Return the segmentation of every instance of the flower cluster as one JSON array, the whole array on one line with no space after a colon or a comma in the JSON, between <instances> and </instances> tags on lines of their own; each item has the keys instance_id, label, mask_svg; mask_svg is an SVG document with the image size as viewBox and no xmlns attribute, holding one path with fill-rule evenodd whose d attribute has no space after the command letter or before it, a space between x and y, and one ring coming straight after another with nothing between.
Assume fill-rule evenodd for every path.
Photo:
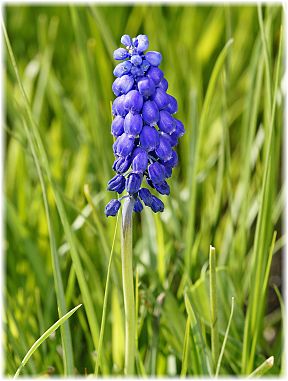
<instances>
[{"instance_id":1,"label":"flower cluster","mask_svg":"<svg viewBox=\"0 0 288 381\"><path fill-rule=\"evenodd\" d=\"M129 194L118 200L113 198L107 205L104 212L108 216L115 216L121 205L120 201L124 197L131 197L135 199L134 212L141 212L143 208L143 203L155 212L162 212L164 208L164 203L141 184L145 177L148 185L162 195L169 195L170 189L166 181L172 174L172 170L177 164L178 160L177 153L173 148L178 142L178 138L184 134L185 130L182 122L172 116L177 112L178 107L176 99L167 93L168 83L159 67L162 57L160 53L155 51L149 51L145 53L149 45L148 36L140 35L132 39L127 34L121 37L121 43L126 47L114 50L114 59L123 61L116 66L113 73L116 78L112 86L113 91L116 97L112 106L113 119L111 128L111 132L116 139L113 145L115 160L112 169L117 173L108 183L108 190L115 191L121 194L125 189Z\"/></svg>"}]
</instances>

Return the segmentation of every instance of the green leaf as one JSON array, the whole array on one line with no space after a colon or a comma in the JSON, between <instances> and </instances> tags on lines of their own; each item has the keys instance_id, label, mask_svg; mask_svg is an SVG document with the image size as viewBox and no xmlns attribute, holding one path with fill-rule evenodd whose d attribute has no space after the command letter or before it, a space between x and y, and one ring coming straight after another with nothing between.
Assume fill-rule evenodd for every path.
<instances>
[{"instance_id":1,"label":"green leaf","mask_svg":"<svg viewBox=\"0 0 288 381\"><path fill-rule=\"evenodd\" d=\"M40 336L40 337L31 347L23 359L20 365L15 374L14 378L18 377L22 369L26 364L35 351L36 351L41 344L69 318L75 311L83 305L81 304L80 304L74 308L67 313L56 322Z\"/></svg>"}]
</instances>

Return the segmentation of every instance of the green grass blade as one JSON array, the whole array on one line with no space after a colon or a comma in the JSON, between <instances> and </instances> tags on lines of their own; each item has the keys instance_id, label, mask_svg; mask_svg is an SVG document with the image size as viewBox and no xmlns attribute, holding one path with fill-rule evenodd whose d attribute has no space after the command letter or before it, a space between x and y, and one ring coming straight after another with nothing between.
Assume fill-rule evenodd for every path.
<instances>
[{"instance_id":1,"label":"green grass blade","mask_svg":"<svg viewBox=\"0 0 288 381\"><path fill-rule=\"evenodd\" d=\"M107 23L104 18L102 14L101 8L90 5L90 10L95 21L99 26L100 32L101 30L102 37L105 43L108 54L110 54L117 48L110 30L107 26Z\"/></svg>"},{"instance_id":2,"label":"green grass blade","mask_svg":"<svg viewBox=\"0 0 288 381\"><path fill-rule=\"evenodd\" d=\"M164 234L162 224L160 217L156 214L154 217L157 233L157 268L160 280L163 286L164 288L165 286L166 273L165 258L165 251Z\"/></svg>"},{"instance_id":3,"label":"green grass blade","mask_svg":"<svg viewBox=\"0 0 288 381\"><path fill-rule=\"evenodd\" d=\"M231 311L227 327L223 341L223 342L218 360L217 365L215 376L216 377L218 377L221 365L222 360L224 353L229 333L231 323L234 311L234 297L232 297L231 310Z\"/></svg>"},{"instance_id":4,"label":"green grass blade","mask_svg":"<svg viewBox=\"0 0 288 381\"><path fill-rule=\"evenodd\" d=\"M272 356L267 359L257 368L247 377L250 378L254 378L263 376L266 373L273 367L274 363L274 357Z\"/></svg>"},{"instance_id":5,"label":"green grass blade","mask_svg":"<svg viewBox=\"0 0 288 381\"><path fill-rule=\"evenodd\" d=\"M50 209L48 202L47 189L42 171L40 162L31 136L24 118L23 120L24 127L26 132L39 179L41 186L49 234L50 240L51 259L52 263L55 289L60 318L66 314L66 307L64 291L61 273L56 244ZM74 369L72 344L70 328L68 322L61 328L61 334L64 356L64 370L66 375L73 375ZM2 24L4 35L8 50L18 81L20 81L15 60L10 43L4 23Z\"/></svg>"},{"instance_id":6,"label":"green grass blade","mask_svg":"<svg viewBox=\"0 0 288 381\"><path fill-rule=\"evenodd\" d=\"M53 227L49 208L47 191L45 183L43 176L35 150L28 131L28 128L25 121L23 121L24 126L26 131L30 146L32 152L38 175L41 185L47 220L50 241L51 255L54 279L57 302L59 313L60 318L66 314L66 306L64 290L61 273L60 266ZM61 327L61 335L63 348L64 358L64 370L65 374L70 375L74 374L73 354L71 334L70 328L68 322Z\"/></svg>"},{"instance_id":7,"label":"green grass blade","mask_svg":"<svg viewBox=\"0 0 288 381\"><path fill-rule=\"evenodd\" d=\"M233 42L233 39L230 39L226 44L221 52L218 57L212 72L204 102L200 118L198 135L195 148L195 151L193 160L193 164L191 167L192 174L191 175L190 194L189 217L187 228L186 238L185 261L185 265L186 271L190 272L191 260L191 256L192 244L194 240L195 230L195 218L196 206L197 184L197 174L200 151L200 147L202 147L203 141L204 132L209 112L209 108L211 104L217 81L224 64L230 48ZM196 139L194 136L193 139Z\"/></svg>"},{"instance_id":8,"label":"green grass blade","mask_svg":"<svg viewBox=\"0 0 288 381\"><path fill-rule=\"evenodd\" d=\"M114 247L117 231L119 213L117 216L114 233L109 260L107 271L104 297L103 306L102 317L101 321L100 332L98 348L96 362L94 374L97 378L102 354L102 346L105 327L107 308L107 304L109 291L110 279L110 275L112 262L114 251ZM85 191L86 195L90 193ZM91 198L90 201L92 201Z\"/></svg>"},{"instance_id":9,"label":"green grass blade","mask_svg":"<svg viewBox=\"0 0 288 381\"><path fill-rule=\"evenodd\" d=\"M185 301L185 305L187 313L190 319L191 325L191 333L192 333L198 358L201 365L201 370L203 373L201 374L207 374L205 375L211 374L211 368L209 359L207 353L206 345L205 345L202 333L201 328L198 321L194 311L191 303L186 293L184 297Z\"/></svg>"},{"instance_id":10,"label":"green grass blade","mask_svg":"<svg viewBox=\"0 0 288 381\"><path fill-rule=\"evenodd\" d=\"M266 81L266 91L267 105L268 113L271 113L272 97L271 73L271 60L268 48L268 44L264 28L263 18L262 11L262 5L258 4L257 7L258 15L258 19L260 27L261 37L263 48L265 61Z\"/></svg>"},{"instance_id":11,"label":"green grass blade","mask_svg":"<svg viewBox=\"0 0 288 381\"><path fill-rule=\"evenodd\" d=\"M189 315L186 322L186 327L185 331L184 342L182 358L182 365L180 377L182 378L186 377L188 366L188 358L189 350L190 332L190 327L191 323Z\"/></svg>"},{"instance_id":12,"label":"green grass blade","mask_svg":"<svg viewBox=\"0 0 288 381\"><path fill-rule=\"evenodd\" d=\"M57 17L52 18L48 28L48 37L47 35L48 43L46 47L42 57L41 67L38 80L37 85L35 92L34 101L32 107L32 112L36 123L39 123L41 112L43 105L45 93L47 85L49 79L49 75L51 68L54 46L57 35L58 30L59 20Z\"/></svg>"},{"instance_id":13,"label":"green grass blade","mask_svg":"<svg viewBox=\"0 0 288 381\"><path fill-rule=\"evenodd\" d=\"M82 266L76 247L72 232L64 206L62 199L52 178L48 160L41 138L33 119L29 103L19 75L19 74L14 56L4 24L3 23L4 34L8 49L8 51L20 90L23 98L25 111L29 122L27 133L28 132L34 145L39 159L45 171L48 181L51 186L60 218L63 226L66 238L69 245L71 256L83 298L83 304L85 308L95 348L98 348L99 332L99 326L95 314L90 292L85 278Z\"/></svg>"},{"instance_id":14,"label":"green grass blade","mask_svg":"<svg viewBox=\"0 0 288 381\"><path fill-rule=\"evenodd\" d=\"M259 328L261 324L261 318L262 308L259 309L259 302L263 307L263 296L262 291L263 281L269 264L265 246L267 242L271 228L269 224L269 219L271 204L271 199L272 187L271 180L272 150L275 134L273 127L276 107L277 94L280 72L280 67L282 52L282 28L281 30L279 44L279 48L276 67L275 82L273 96L273 102L271 116L269 123L268 147L266 154L264 168L264 175L262 184L260 204L253 249L253 263L254 272L251 279L253 279L253 285L248 303L248 307L245 324L242 359L242 373L250 373L252 370L255 356L256 344L258 338Z\"/></svg>"},{"instance_id":15,"label":"green grass blade","mask_svg":"<svg viewBox=\"0 0 288 381\"><path fill-rule=\"evenodd\" d=\"M95 124L99 119L100 109L97 105L100 103L97 101L101 96L95 77L96 74L91 66L91 61L89 58L89 53L87 49L87 42L85 32L85 26L83 22L80 18L81 13L81 9L76 7L74 6L70 6L71 22L73 27L77 45L77 48L79 52L79 63L81 66L81 73L83 76L83 81L85 88L85 92L84 96L86 97L85 102L89 111L88 116L89 123L88 126L91 137L99 153L105 147L104 140L104 134L97 134L97 129L95 128ZM97 168L99 171L103 171L107 173L106 155L101 155L96 163ZM106 185L104 176L101 179L104 189Z\"/></svg>"},{"instance_id":16,"label":"green grass blade","mask_svg":"<svg viewBox=\"0 0 288 381\"><path fill-rule=\"evenodd\" d=\"M74 308L64 315L47 330L43 333L39 339L33 344L23 359L20 366L19 367L16 372L14 378L18 377L23 367L25 366L29 359L42 343L68 319L79 308L83 305L81 304L80 304Z\"/></svg>"},{"instance_id":17,"label":"green grass blade","mask_svg":"<svg viewBox=\"0 0 288 381\"><path fill-rule=\"evenodd\" d=\"M219 352L219 339L218 328L217 305L217 295L216 272L216 255L214 247L210 246L209 261L209 265L210 269L209 274L209 278L210 300L210 305L211 327L211 343L212 353L213 369L215 373L218 360Z\"/></svg>"},{"instance_id":18,"label":"green grass blade","mask_svg":"<svg viewBox=\"0 0 288 381\"><path fill-rule=\"evenodd\" d=\"M135 320L136 324L135 335L135 339L136 345L135 343L136 351L136 367L138 371L138 374L142 377L147 377L145 370L145 368L140 355L138 346L139 344L139 340L138 342L139 336L138 322L139 310L139 272L137 267L136 266L135 283Z\"/></svg>"},{"instance_id":19,"label":"green grass blade","mask_svg":"<svg viewBox=\"0 0 288 381\"><path fill-rule=\"evenodd\" d=\"M284 301L282 296L278 288L274 285L273 284L273 288L277 296L278 300L280 304L281 313L282 317L282 327L283 327L286 321L286 311ZM281 369L281 375L283 375L284 377L287 368L286 359L286 354L284 349L285 347L284 343L285 341L285 330L284 333L282 331L281 336L281 346L282 350Z\"/></svg>"}]
</instances>

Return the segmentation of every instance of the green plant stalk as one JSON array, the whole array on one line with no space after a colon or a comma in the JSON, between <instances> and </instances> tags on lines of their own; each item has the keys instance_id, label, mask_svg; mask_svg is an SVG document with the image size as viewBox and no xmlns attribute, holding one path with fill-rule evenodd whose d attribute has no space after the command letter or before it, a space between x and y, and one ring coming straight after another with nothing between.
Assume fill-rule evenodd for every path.
<instances>
[{"instance_id":1,"label":"green plant stalk","mask_svg":"<svg viewBox=\"0 0 288 381\"><path fill-rule=\"evenodd\" d=\"M124 374L130 376L134 374L135 350L135 303L134 296L133 275L132 240L132 214L135 201L131 198L127 198L123 206L122 215L121 246L122 266L123 296L124 294L125 323L125 359Z\"/></svg>"},{"instance_id":2,"label":"green plant stalk","mask_svg":"<svg viewBox=\"0 0 288 381\"><path fill-rule=\"evenodd\" d=\"M215 247L210 246L209 258L210 274L209 284L210 292L210 303L211 325L211 345L212 357L213 369L215 372L217 365L219 353L219 336L218 332L217 311L217 305L216 272L216 268Z\"/></svg>"}]
</instances>

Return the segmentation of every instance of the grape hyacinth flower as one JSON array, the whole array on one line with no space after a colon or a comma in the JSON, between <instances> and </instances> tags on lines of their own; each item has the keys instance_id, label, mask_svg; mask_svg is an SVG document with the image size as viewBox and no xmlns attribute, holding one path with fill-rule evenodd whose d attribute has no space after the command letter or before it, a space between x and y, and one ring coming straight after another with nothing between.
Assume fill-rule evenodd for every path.
<instances>
[{"instance_id":1,"label":"grape hyacinth flower","mask_svg":"<svg viewBox=\"0 0 288 381\"><path fill-rule=\"evenodd\" d=\"M173 96L167 93L168 83L159 67L163 56L158 52L152 50L145 53L149 45L148 36L140 35L133 39L127 35L123 35L121 41L125 48L121 47L114 51L114 60L123 61L115 67L113 73L116 78L112 86L112 90L116 97L112 105L112 112L114 116L111 127L111 132L115 138L113 149L115 160L112 167L116 174L108 183L108 190L122 194L125 189L128 194L117 199L113 199L106 205L105 212L106 216L116 216L121 206L121 200L126 199L122 209L121 242L122 274L125 318L125 355L124 374L131 377L134 373L135 363L135 334L136 330L134 288L133 282L132 223L132 217L133 211L139 213L143 210L144 205L150 207L154 213L164 211L164 204L155 194L170 195L170 188L166 180L171 177L173 168L178 164L178 157L174 148L185 131L183 123L174 116L178 109L177 101ZM95 375L98 371L99 363L97 359ZM152 194L146 185L151 188Z\"/></svg>"},{"instance_id":2,"label":"grape hyacinth flower","mask_svg":"<svg viewBox=\"0 0 288 381\"><path fill-rule=\"evenodd\" d=\"M125 46L115 50L113 55L115 60L122 61L115 68L113 73L116 78L112 86L112 90L116 97L112 106L112 112L114 116L111 127L111 132L116 139L113 145L115 159L112 169L117 173L108 183L108 190L115 191L120 194L126 189L128 195L124 195L118 200L113 200L109 202L105 209L106 216L115 216L120 208L122 198L134 199L133 211L140 213L143 209L143 204L150 207L154 213L164 211L164 203L146 187L163 195L170 195L170 189L166 180L172 175L172 169L176 166L178 161L177 154L174 148L185 131L183 123L174 116L178 109L177 101L173 96L167 93L168 83L159 67L162 60L162 54L156 51L145 52L150 44L147 35L138 35L135 39L125 34L121 39L121 43Z\"/></svg>"}]
</instances>

